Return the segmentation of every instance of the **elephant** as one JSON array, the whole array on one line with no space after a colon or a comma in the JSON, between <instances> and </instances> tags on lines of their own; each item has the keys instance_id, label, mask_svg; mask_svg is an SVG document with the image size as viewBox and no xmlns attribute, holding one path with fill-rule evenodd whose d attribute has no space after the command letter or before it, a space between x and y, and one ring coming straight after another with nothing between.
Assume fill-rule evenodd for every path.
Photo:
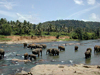
<instances>
[{"instance_id":1,"label":"elephant","mask_svg":"<svg viewBox=\"0 0 100 75\"><path fill-rule=\"evenodd\" d=\"M94 47L94 52L100 52L100 46L96 45Z\"/></svg>"},{"instance_id":2,"label":"elephant","mask_svg":"<svg viewBox=\"0 0 100 75\"><path fill-rule=\"evenodd\" d=\"M27 43L23 43L25 49L27 47Z\"/></svg>"},{"instance_id":3,"label":"elephant","mask_svg":"<svg viewBox=\"0 0 100 75\"><path fill-rule=\"evenodd\" d=\"M59 55L59 50L57 48L53 48L50 53L54 55L52 56L56 55Z\"/></svg>"},{"instance_id":4,"label":"elephant","mask_svg":"<svg viewBox=\"0 0 100 75\"><path fill-rule=\"evenodd\" d=\"M75 50L78 50L78 46L75 46Z\"/></svg>"},{"instance_id":5,"label":"elephant","mask_svg":"<svg viewBox=\"0 0 100 75\"><path fill-rule=\"evenodd\" d=\"M46 54L48 53L49 55L51 52L52 48L48 48L50 49L47 49Z\"/></svg>"},{"instance_id":6,"label":"elephant","mask_svg":"<svg viewBox=\"0 0 100 75\"><path fill-rule=\"evenodd\" d=\"M43 46L39 44L38 45L37 43L36 48L43 48Z\"/></svg>"},{"instance_id":7,"label":"elephant","mask_svg":"<svg viewBox=\"0 0 100 75\"><path fill-rule=\"evenodd\" d=\"M30 49L35 48L36 48L36 44L30 44L26 47L28 48L32 48Z\"/></svg>"},{"instance_id":8,"label":"elephant","mask_svg":"<svg viewBox=\"0 0 100 75\"><path fill-rule=\"evenodd\" d=\"M88 51L85 52L85 57L86 59L90 57L91 57L91 53L89 49Z\"/></svg>"},{"instance_id":9,"label":"elephant","mask_svg":"<svg viewBox=\"0 0 100 75\"><path fill-rule=\"evenodd\" d=\"M32 51L33 54L38 54L38 58L40 56L40 52L42 57L42 49L41 48L37 48L33 50Z\"/></svg>"},{"instance_id":10,"label":"elephant","mask_svg":"<svg viewBox=\"0 0 100 75\"><path fill-rule=\"evenodd\" d=\"M24 59L27 60L29 57L28 53L25 53L24 55Z\"/></svg>"},{"instance_id":11,"label":"elephant","mask_svg":"<svg viewBox=\"0 0 100 75\"><path fill-rule=\"evenodd\" d=\"M0 49L0 52L1 58L4 58L5 51L2 49Z\"/></svg>"},{"instance_id":12,"label":"elephant","mask_svg":"<svg viewBox=\"0 0 100 75\"><path fill-rule=\"evenodd\" d=\"M65 47L63 46L58 46L58 49L60 49L60 51L63 50L65 51Z\"/></svg>"},{"instance_id":13,"label":"elephant","mask_svg":"<svg viewBox=\"0 0 100 75\"><path fill-rule=\"evenodd\" d=\"M48 46L46 44L41 44L42 48L44 49Z\"/></svg>"},{"instance_id":14,"label":"elephant","mask_svg":"<svg viewBox=\"0 0 100 75\"><path fill-rule=\"evenodd\" d=\"M91 50L91 48L87 48L85 53L85 57L86 59L90 57L91 57L92 48Z\"/></svg>"},{"instance_id":15,"label":"elephant","mask_svg":"<svg viewBox=\"0 0 100 75\"><path fill-rule=\"evenodd\" d=\"M33 57L35 61L36 59L36 55L32 54L29 54L29 55L31 62Z\"/></svg>"}]
</instances>

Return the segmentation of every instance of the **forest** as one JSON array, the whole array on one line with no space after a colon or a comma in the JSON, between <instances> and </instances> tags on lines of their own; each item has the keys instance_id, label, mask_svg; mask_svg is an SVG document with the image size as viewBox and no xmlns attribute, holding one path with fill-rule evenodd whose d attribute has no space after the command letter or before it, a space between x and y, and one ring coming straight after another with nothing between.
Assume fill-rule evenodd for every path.
<instances>
[{"instance_id":1,"label":"forest","mask_svg":"<svg viewBox=\"0 0 100 75\"><path fill-rule=\"evenodd\" d=\"M100 37L100 22L96 22L88 21L87 22L76 20L63 20L49 21L42 23L37 24L33 24L25 20L22 22L21 22L18 20L14 21L10 20L12 21L7 21L6 18L1 18L0 21L0 35L6 35L4 36L13 35L28 36L57 36L55 37L59 38L59 36L70 36L70 39L76 39L83 40L96 39Z\"/></svg>"}]
</instances>

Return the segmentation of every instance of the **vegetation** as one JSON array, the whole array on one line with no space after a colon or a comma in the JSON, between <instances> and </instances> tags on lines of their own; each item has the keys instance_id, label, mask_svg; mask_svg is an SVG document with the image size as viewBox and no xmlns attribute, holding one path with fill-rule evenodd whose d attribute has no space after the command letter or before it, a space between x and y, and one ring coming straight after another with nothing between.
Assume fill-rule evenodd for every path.
<instances>
[{"instance_id":1,"label":"vegetation","mask_svg":"<svg viewBox=\"0 0 100 75\"><path fill-rule=\"evenodd\" d=\"M0 41L10 41L12 39L8 38L4 38L6 37L4 35L0 35Z\"/></svg>"},{"instance_id":2,"label":"vegetation","mask_svg":"<svg viewBox=\"0 0 100 75\"><path fill-rule=\"evenodd\" d=\"M77 39L82 40L95 39L100 38L100 22L87 22L76 20L64 20L50 21L42 23L36 24L38 25L34 24L33 24L24 20L24 22L20 22L18 19L16 22L12 21L8 21L4 18L1 18L0 21L0 35L19 35L24 36L22 35L35 36L56 36L57 40L59 39L59 36L70 36L70 39Z\"/></svg>"}]
</instances>

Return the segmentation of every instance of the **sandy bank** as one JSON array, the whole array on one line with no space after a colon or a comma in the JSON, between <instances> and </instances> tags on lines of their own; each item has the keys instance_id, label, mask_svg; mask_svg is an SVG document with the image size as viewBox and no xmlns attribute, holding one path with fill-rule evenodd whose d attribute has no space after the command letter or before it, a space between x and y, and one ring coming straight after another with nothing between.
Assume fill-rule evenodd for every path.
<instances>
[{"instance_id":1,"label":"sandy bank","mask_svg":"<svg viewBox=\"0 0 100 75\"><path fill-rule=\"evenodd\" d=\"M96 66L91 65L93 66L89 65L84 65L82 64L70 66L66 65L58 65L60 64L56 65L44 64L40 65L38 65L32 68L31 68L30 72L26 73L28 72L23 71L20 73L15 75L18 75L23 74L30 75L27 73L31 73L31 75L100 75L100 66L98 66L94 65Z\"/></svg>"},{"instance_id":2,"label":"sandy bank","mask_svg":"<svg viewBox=\"0 0 100 75\"><path fill-rule=\"evenodd\" d=\"M9 38L13 40L9 41L0 41L0 43L12 44L15 43L17 44L22 43L32 43L45 42L52 42L57 40L58 39L54 36L32 36L34 37L28 36L8 36L5 38ZM69 36L65 36L63 37L59 37L59 39L62 39L69 38Z\"/></svg>"}]
</instances>

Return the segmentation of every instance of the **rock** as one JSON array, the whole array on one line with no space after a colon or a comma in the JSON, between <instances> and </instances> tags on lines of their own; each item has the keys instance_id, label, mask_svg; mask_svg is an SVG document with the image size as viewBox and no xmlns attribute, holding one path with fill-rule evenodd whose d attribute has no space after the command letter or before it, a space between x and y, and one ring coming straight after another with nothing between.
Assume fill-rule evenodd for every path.
<instances>
[{"instance_id":1,"label":"rock","mask_svg":"<svg viewBox=\"0 0 100 75\"><path fill-rule=\"evenodd\" d=\"M59 68L64 68L64 66L59 66Z\"/></svg>"},{"instance_id":2,"label":"rock","mask_svg":"<svg viewBox=\"0 0 100 75\"><path fill-rule=\"evenodd\" d=\"M28 73L27 72L22 70L20 73L14 74L17 75L28 75Z\"/></svg>"},{"instance_id":3,"label":"rock","mask_svg":"<svg viewBox=\"0 0 100 75\"><path fill-rule=\"evenodd\" d=\"M24 60L16 59L12 59L12 61L24 62L32 62L29 60Z\"/></svg>"},{"instance_id":4,"label":"rock","mask_svg":"<svg viewBox=\"0 0 100 75\"><path fill-rule=\"evenodd\" d=\"M92 68L90 66L85 65L82 67L88 68Z\"/></svg>"},{"instance_id":5,"label":"rock","mask_svg":"<svg viewBox=\"0 0 100 75\"><path fill-rule=\"evenodd\" d=\"M100 66L98 66L96 67L100 69Z\"/></svg>"}]
</instances>

